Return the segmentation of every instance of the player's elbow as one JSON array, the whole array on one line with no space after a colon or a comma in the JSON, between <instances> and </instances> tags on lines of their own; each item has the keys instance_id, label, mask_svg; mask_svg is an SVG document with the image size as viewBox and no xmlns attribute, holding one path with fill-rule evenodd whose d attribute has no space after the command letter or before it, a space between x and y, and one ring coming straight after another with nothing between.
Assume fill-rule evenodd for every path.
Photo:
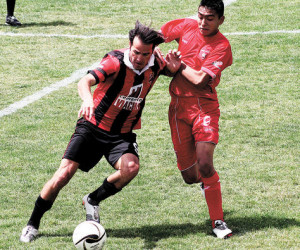
<instances>
[{"instance_id":1,"label":"player's elbow","mask_svg":"<svg viewBox=\"0 0 300 250\"><path fill-rule=\"evenodd\" d=\"M201 71L196 75L198 76L193 79L194 81L193 83L199 88L204 88L208 84L211 79L210 75L209 75L206 73L202 71Z\"/></svg>"},{"instance_id":2,"label":"player's elbow","mask_svg":"<svg viewBox=\"0 0 300 250\"><path fill-rule=\"evenodd\" d=\"M90 87L94 85L95 85L96 81L94 76L92 74L88 74L82 78L81 79L78 83L78 88L79 90L86 87Z\"/></svg>"}]
</instances>

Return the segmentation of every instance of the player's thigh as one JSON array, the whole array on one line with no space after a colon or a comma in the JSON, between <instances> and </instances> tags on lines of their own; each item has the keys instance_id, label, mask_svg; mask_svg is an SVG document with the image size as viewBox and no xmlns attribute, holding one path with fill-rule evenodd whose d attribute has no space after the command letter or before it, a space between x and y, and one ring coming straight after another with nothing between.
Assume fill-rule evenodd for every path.
<instances>
[{"instance_id":1,"label":"player's thigh","mask_svg":"<svg viewBox=\"0 0 300 250\"><path fill-rule=\"evenodd\" d=\"M75 132L72 136L65 152L63 159L67 159L79 163L79 168L83 171L88 172L92 168L99 162L102 157L105 146L101 141L101 134L96 137L94 132L87 126L83 123L78 123Z\"/></svg>"},{"instance_id":2,"label":"player's thigh","mask_svg":"<svg viewBox=\"0 0 300 250\"><path fill-rule=\"evenodd\" d=\"M218 103L212 103L204 104L200 107L202 107L201 113L200 111L195 120L194 118L193 127L193 133L195 140L196 143L201 142L209 142L215 144L217 144L219 139L219 121L220 113L218 105Z\"/></svg>"},{"instance_id":3,"label":"player's thigh","mask_svg":"<svg viewBox=\"0 0 300 250\"><path fill-rule=\"evenodd\" d=\"M119 139L112 143L111 146L110 150L105 154L105 156L107 160L110 164L112 166L116 169L120 169L122 167L130 165L138 165L139 161L138 149L138 145L136 141L136 134L134 133L130 133L125 135L121 135Z\"/></svg>"},{"instance_id":4,"label":"player's thigh","mask_svg":"<svg viewBox=\"0 0 300 250\"><path fill-rule=\"evenodd\" d=\"M176 119L175 115L172 119L172 116L170 122L170 127L172 139L173 144L177 159L177 164L180 171L190 168L195 164L196 160L196 153L195 142L193 137L192 130L191 126L184 121L179 119L177 119Z\"/></svg>"}]
</instances>

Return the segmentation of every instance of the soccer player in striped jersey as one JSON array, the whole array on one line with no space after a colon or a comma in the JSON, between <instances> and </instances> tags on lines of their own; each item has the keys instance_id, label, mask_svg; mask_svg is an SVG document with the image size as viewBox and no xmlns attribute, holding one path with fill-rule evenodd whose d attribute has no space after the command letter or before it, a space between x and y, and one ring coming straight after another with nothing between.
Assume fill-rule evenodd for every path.
<instances>
[{"instance_id":1,"label":"soccer player in striped jersey","mask_svg":"<svg viewBox=\"0 0 300 250\"><path fill-rule=\"evenodd\" d=\"M78 114L79 118L75 131L71 138L64 155L59 168L48 182L43 187L37 199L32 213L27 225L23 230L20 238L21 242L30 242L36 238L43 214L51 208L59 192L70 180L78 168L87 172L97 164L103 156L116 171L106 178L100 187L83 197L83 204L86 211L86 219L99 222L99 202L119 192L138 174L139 166L138 147L136 141L136 134L131 130L141 128L140 120L145 103L146 97L160 74L171 75L176 73L179 68L179 63L169 63L173 61L177 62L181 59L174 53L169 53L163 61L161 55L154 56L155 47L165 41L162 34L148 27L141 24L137 21L135 28L129 32L129 48L112 51L105 55L97 68L92 70L78 82L79 95L83 101ZM97 85L93 95L91 89L92 85Z\"/></svg>"}]
</instances>

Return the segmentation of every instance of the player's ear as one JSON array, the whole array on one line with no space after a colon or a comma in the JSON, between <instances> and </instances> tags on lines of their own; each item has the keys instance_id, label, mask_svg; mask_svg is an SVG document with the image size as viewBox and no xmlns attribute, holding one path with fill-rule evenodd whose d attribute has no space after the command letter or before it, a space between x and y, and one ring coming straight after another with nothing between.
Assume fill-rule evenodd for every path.
<instances>
[{"instance_id":1,"label":"player's ear","mask_svg":"<svg viewBox=\"0 0 300 250\"><path fill-rule=\"evenodd\" d=\"M225 16L223 16L219 18L219 25L223 24L224 20L225 20Z\"/></svg>"}]
</instances>

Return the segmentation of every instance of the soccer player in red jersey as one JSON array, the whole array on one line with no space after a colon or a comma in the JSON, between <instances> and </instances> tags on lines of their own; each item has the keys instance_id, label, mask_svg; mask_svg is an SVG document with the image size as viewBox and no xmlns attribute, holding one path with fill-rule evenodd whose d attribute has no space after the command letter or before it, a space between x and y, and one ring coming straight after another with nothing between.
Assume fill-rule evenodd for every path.
<instances>
[{"instance_id":1,"label":"soccer player in red jersey","mask_svg":"<svg viewBox=\"0 0 300 250\"><path fill-rule=\"evenodd\" d=\"M91 71L79 81L78 86L79 95L83 101L78 114L80 118L77 123L75 131L67 147L59 168L48 182L43 187L37 199L31 216L27 225L23 230L20 238L21 242L30 242L36 238L42 215L51 208L59 192L70 180L78 169L87 172L97 164L103 156L117 170L105 179L103 183L99 188L83 197L83 202L86 212L86 219L99 222L99 202L119 192L139 173L139 160L136 139L136 134L131 131L140 127L140 119L147 95L160 74L173 75L180 67L179 59L172 54L167 55L166 60L160 60L161 56L155 57L153 53L156 46L164 41L162 34L137 22L135 28L129 32L130 47L126 49L115 50L106 54L98 67ZM97 87L92 96L91 87L97 83ZM169 64L174 59L178 63Z\"/></svg>"},{"instance_id":2,"label":"soccer player in red jersey","mask_svg":"<svg viewBox=\"0 0 300 250\"><path fill-rule=\"evenodd\" d=\"M222 204L221 190L219 177L213 165L213 158L214 150L218 142L219 119L220 113L216 88L220 81L221 73L224 69L232 64L232 55L230 43L219 31L219 26L224 22L224 5L222 0L202 0L198 8L198 16L197 20L187 18L170 21L162 26L161 30L167 42L175 40L178 42L178 52L174 52L177 56L181 55L182 62L179 71L173 78L170 84L170 89L171 101L169 109L169 120L174 148L177 158L177 164L184 180L187 184L200 183L206 199L212 224L214 234L219 238L227 238L231 236L232 232L224 222Z\"/></svg>"}]
</instances>

